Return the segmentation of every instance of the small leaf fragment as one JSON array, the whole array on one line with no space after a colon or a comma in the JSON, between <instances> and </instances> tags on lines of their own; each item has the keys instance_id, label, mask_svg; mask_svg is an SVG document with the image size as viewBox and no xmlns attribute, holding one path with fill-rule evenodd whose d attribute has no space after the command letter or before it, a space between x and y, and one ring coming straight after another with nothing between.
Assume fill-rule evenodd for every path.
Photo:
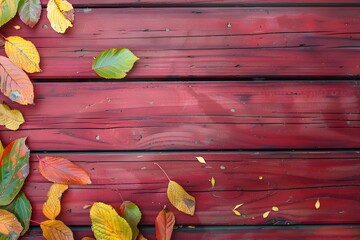
<instances>
[{"instance_id":1,"label":"small leaf fragment","mask_svg":"<svg viewBox=\"0 0 360 240\"><path fill-rule=\"evenodd\" d=\"M236 205L233 209L235 210L244 205L244 203L243 203Z\"/></svg>"},{"instance_id":2,"label":"small leaf fragment","mask_svg":"<svg viewBox=\"0 0 360 240\"><path fill-rule=\"evenodd\" d=\"M189 215L193 216L195 212L195 198L186 192L182 186L176 182L171 180L170 180L168 184L167 192L167 196L171 204L180 211Z\"/></svg>"},{"instance_id":3,"label":"small leaf fragment","mask_svg":"<svg viewBox=\"0 0 360 240\"><path fill-rule=\"evenodd\" d=\"M20 0L19 6L18 9L18 13L22 22L32 28L37 24L40 18L41 13L41 9L42 9L40 0Z\"/></svg>"},{"instance_id":4,"label":"small leaf fragment","mask_svg":"<svg viewBox=\"0 0 360 240\"><path fill-rule=\"evenodd\" d=\"M204 164L206 164L206 162L204 158L200 156L195 158L201 163Z\"/></svg>"},{"instance_id":5,"label":"small leaf fragment","mask_svg":"<svg viewBox=\"0 0 360 240\"><path fill-rule=\"evenodd\" d=\"M277 212L279 211L279 208L277 206L273 206L272 209L272 211Z\"/></svg>"},{"instance_id":6,"label":"small leaf fragment","mask_svg":"<svg viewBox=\"0 0 360 240\"><path fill-rule=\"evenodd\" d=\"M42 209L43 213L48 219L53 220L60 214L61 208L61 199L63 192L67 190L69 185L53 183L55 184L52 184L47 194L48 199L47 200L43 205Z\"/></svg>"},{"instance_id":7,"label":"small leaf fragment","mask_svg":"<svg viewBox=\"0 0 360 240\"><path fill-rule=\"evenodd\" d=\"M48 240L74 240L73 234L70 228L65 225L62 221L58 220L46 220L48 221L41 222L40 226L42 230L43 236Z\"/></svg>"},{"instance_id":8,"label":"small leaf fragment","mask_svg":"<svg viewBox=\"0 0 360 240\"><path fill-rule=\"evenodd\" d=\"M155 220L156 236L156 240L170 240L174 228L175 220L175 216L172 212L168 210L166 206L164 206L164 207L158 214Z\"/></svg>"},{"instance_id":9,"label":"small leaf fragment","mask_svg":"<svg viewBox=\"0 0 360 240\"><path fill-rule=\"evenodd\" d=\"M0 233L6 235L12 239L17 239L20 235L21 231L22 233L23 228L20 223L17 219L14 214L6 210L0 209Z\"/></svg>"},{"instance_id":10,"label":"small leaf fragment","mask_svg":"<svg viewBox=\"0 0 360 240\"><path fill-rule=\"evenodd\" d=\"M51 24L51 26L54 30L55 31L59 33L64 33L67 29L69 27L73 27L72 23L74 22L74 10L72 4L65 0L49 0L49 1L47 5L47 16Z\"/></svg>"},{"instance_id":11,"label":"small leaf fragment","mask_svg":"<svg viewBox=\"0 0 360 240\"><path fill-rule=\"evenodd\" d=\"M108 79L120 79L124 78L127 74L133 67L134 63L140 59L132 53L129 49L123 48L111 48L100 53L94 60L92 65L92 69L101 77Z\"/></svg>"},{"instance_id":12,"label":"small leaf fragment","mask_svg":"<svg viewBox=\"0 0 360 240\"><path fill-rule=\"evenodd\" d=\"M87 209L91 207L93 205L85 205L84 204L83 209Z\"/></svg>"},{"instance_id":13,"label":"small leaf fragment","mask_svg":"<svg viewBox=\"0 0 360 240\"><path fill-rule=\"evenodd\" d=\"M1 104L0 105L0 125L4 125L7 128L11 130L16 130L18 129L20 125L24 123L24 119L22 113L18 110L15 109L11 110L9 106L4 103L3 103Z\"/></svg>"},{"instance_id":14,"label":"small leaf fragment","mask_svg":"<svg viewBox=\"0 0 360 240\"><path fill-rule=\"evenodd\" d=\"M258 178L259 180L263 180L263 176L259 176Z\"/></svg>"},{"instance_id":15,"label":"small leaf fragment","mask_svg":"<svg viewBox=\"0 0 360 240\"><path fill-rule=\"evenodd\" d=\"M16 25L12 27L16 30L20 30L21 28L21 26L17 25Z\"/></svg>"},{"instance_id":16,"label":"small leaf fragment","mask_svg":"<svg viewBox=\"0 0 360 240\"><path fill-rule=\"evenodd\" d=\"M231 211L233 211L235 215L240 216L241 214L238 210L234 209Z\"/></svg>"},{"instance_id":17,"label":"small leaf fragment","mask_svg":"<svg viewBox=\"0 0 360 240\"><path fill-rule=\"evenodd\" d=\"M214 188L216 181L214 177L213 176L210 180L212 187L213 188Z\"/></svg>"},{"instance_id":18,"label":"small leaf fragment","mask_svg":"<svg viewBox=\"0 0 360 240\"><path fill-rule=\"evenodd\" d=\"M80 240L97 240L91 237L84 237Z\"/></svg>"},{"instance_id":19,"label":"small leaf fragment","mask_svg":"<svg viewBox=\"0 0 360 240\"><path fill-rule=\"evenodd\" d=\"M263 213L263 218L267 218L269 216L270 212L271 211L266 211L268 212Z\"/></svg>"},{"instance_id":20,"label":"small leaf fragment","mask_svg":"<svg viewBox=\"0 0 360 240\"><path fill-rule=\"evenodd\" d=\"M121 205L120 210L120 216L122 217L126 220L130 227L132 231L132 239L135 240L136 240L139 234L139 230L137 226L139 224L142 215L140 210L136 204L132 202L128 201L124 201Z\"/></svg>"},{"instance_id":21,"label":"small leaf fragment","mask_svg":"<svg viewBox=\"0 0 360 240\"><path fill-rule=\"evenodd\" d=\"M320 200L318 199L315 204L315 208L318 209L320 208Z\"/></svg>"}]
</instances>

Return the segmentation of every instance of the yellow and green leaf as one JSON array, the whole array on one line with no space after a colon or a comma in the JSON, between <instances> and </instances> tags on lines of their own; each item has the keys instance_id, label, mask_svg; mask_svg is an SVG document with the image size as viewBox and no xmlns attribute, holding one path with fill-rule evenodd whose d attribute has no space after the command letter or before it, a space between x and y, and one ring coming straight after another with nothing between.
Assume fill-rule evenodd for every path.
<instances>
[{"instance_id":1,"label":"yellow and green leaf","mask_svg":"<svg viewBox=\"0 0 360 240\"><path fill-rule=\"evenodd\" d=\"M27 25L32 28L37 24L40 18L41 14L41 4L40 0L20 0L19 6L18 9L18 13L22 22L23 22Z\"/></svg>"},{"instance_id":2,"label":"yellow and green leaf","mask_svg":"<svg viewBox=\"0 0 360 240\"><path fill-rule=\"evenodd\" d=\"M139 234L139 230L137 226L139 224L142 215L140 210L136 204L130 201L124 201L121 206L120 209L120 216L124 218L130 226L130 227L132 231L132 239L135 240L136 240Z\"/></svg>"},{"instance_id":3,"label":"yellow and green leaf","mask_svg":"<svg viewBox=\"0 0 360 240\"><path fill-rule=\"evenodd\" d=\"M16 14L19 2L19 0L0 0L0 27L6 23L13 18Z\"/></svg>"}]
</instances>

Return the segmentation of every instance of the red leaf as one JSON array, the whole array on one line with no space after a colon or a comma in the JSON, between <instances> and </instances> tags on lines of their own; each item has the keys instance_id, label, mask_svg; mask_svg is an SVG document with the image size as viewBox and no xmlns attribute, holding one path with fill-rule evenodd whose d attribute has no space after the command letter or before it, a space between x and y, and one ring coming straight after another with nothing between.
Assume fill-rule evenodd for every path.
<instances>
[{"instance_id":1,"label":"red leaf","mask_svg":"<svg viewBox=\"0 0 360 240\"><path fill-rule=\"evenodd\" d=\"M68 184L92 184L89 176L82 168L66 159L59 157L45 157L39 160L39 170L42 175L48 180L55 183Z\"/></svg>"},{"instance_id":2,"label":"red leaf","mask_svg":"<svg viewBox=\"0 0 360 240\"><path fill-rule=\"evenodd\" d=\"M175 224L175 217L173 213L166 208L166 206L164 206L163 210L161 210L157 216L155 221L156 233L156 240L170 240L171 238L172 233L174 224Z\"/></svg>"}]
</instances>

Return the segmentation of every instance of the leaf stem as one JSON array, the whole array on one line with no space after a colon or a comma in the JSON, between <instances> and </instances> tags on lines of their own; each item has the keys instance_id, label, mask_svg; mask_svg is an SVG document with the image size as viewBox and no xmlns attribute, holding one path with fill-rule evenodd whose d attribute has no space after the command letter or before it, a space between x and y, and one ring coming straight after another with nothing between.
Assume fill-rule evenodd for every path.
<instances>
[{"instance_id":1,"label":"leaf stem","mask_svg":"<svg viewBox=\"0 0 360 240\"><path fill-rule=\"evenodd\" d=\"M38 159L38 161L42 161L40 157L38 156L40 155L36 155L36 156Z\"/></svg>"},{"instance_id":2,"label":"leaf stem","mask_svg":"<svg viewBox=\"0 0 360 240\"><path fill-rule=\"evenodd\" d=\"M30 220L30 222L40 225L41 225L41 223L33 220Z\"/></svg>"},{"instance_id":3,"label":"leaf stem","mask_svg":"<svg viewBox=\"0 0 360 240\"><path fill-rule=\"evenodd\" d=\"M154 162L154 164L158 166L167 178L170 182L171 180L167 174L164 170L159 164Z\"/></svg>"},{"instance_id":4,"label":"leaf stem","mask_svg":"<svg viewBox=\"0 0 360 240\"><path fill-rule=\"evenodd\" d=\"M6 37L2 34L0 32L0 37L4 39L5 41L6 39Z\"/></svg>"}]
</instances>

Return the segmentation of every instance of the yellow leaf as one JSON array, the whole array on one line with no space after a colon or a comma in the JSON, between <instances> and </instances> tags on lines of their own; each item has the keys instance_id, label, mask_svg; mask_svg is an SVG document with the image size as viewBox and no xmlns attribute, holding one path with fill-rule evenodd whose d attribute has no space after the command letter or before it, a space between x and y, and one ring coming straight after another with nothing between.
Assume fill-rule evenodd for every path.
<instances>
[{"instance_id":1,"label":"yellow leaf","mask_svg":"<svg viewBox=\"0 0 360 240\"><path fill-rule=\"evenodd\" d=\"M96 239L107 240L132 240L132 234L131 229L129 225L124 218L120 217L114 209L109 205L99 202L95 202L91 208L90 212L90 216L92 223L92 228Z\"/></svg>"},{"instance_id":2,"label":"yellow leaf","mask_svg":"<svg viewBox=\"0 0 360 240\"><path fill-rule=\"evenodd\" d=\"M43 236L48 240L74 240L73 234L70 228L65 225L62 221L58 220L46 220L48 221L41 222L40 226L42 230Z\"/></svg>"},{"instance_id":3,"label":"yellow leaf","mask_svg":"<svg viewBox=\"0 0 360 240\"><path fill-rule=\"evenodd\" d=\"M167 192L167 196L172 205L180 211L189 215L194 215L195 209L195 198L187 193L182 186L177 183L177 182L170 180L168 184Z\"/></svg>"},{"instance_id":4,"label":"yellow leaf","mask_svg":"<svg viewBox=\"0 0 360 240\"><path fill-rule=\"evenodd\" d=\"M213 176L210 180L212 187L213 188L214 188L216 181L214 177Z\"/></svg>"},{"instance_id":5,"label":"yellow leaf","mask_svg":"<svg viewBox=\"0 0 360 240\"><path fill-rule=\"evenodd\" d=\"M13 26L15 28L13 29L20 30L21 28L21 26L17 25Z\"/></svg>"},{"instance_id":6,"label":"yellow leaf","mask_svg":"<svg viewBox=\"0 0 360 240\"><path fill-rule=\"evenodd\" d=\"M0 209L0 233L6 235L12 239L17 239L20 235L21 231L22 233L23 228L20 223L17 219L14 214L2 209Z\"/></svg>"},{"instance_id":7,"label":"yellow leaf","mask_svg":"<svg viewBox=\"0 0 360 240\"><path fill-rule=\"evenodd\" d=\"M47 194L48 198L46 202L43 205L43 206L42 210L44 215L49 219L53 220L60 214L61 208L61 202L60 202L63 192L67 190L69 185L53 183L50 189Z\"/></svg>"},{"instance_id":8,"label":"yellow leaf","mask_svg":"<svg viewBox=\"0 0 360 240\"><path fill-rule=\"evenodd\" d=\"M238 210L234 209L233 210L234 214L238 216L242 215L241 214Z\"/></svg>"},{"instance_id":9,"label":"yellow leaf","mask_svg":"<svg viewBox=\"0 0 360 240\"><path fill-rule=\"evenodd\" d=\"M275 206L273 206L272 209L272 211L276 212L279 211L279 208Z\"/></svg>"},{"instance_id":10,"label":"yellow leaf","mask_svg":"<svg viewBox=\"0 0 360 240\"><path fill-rule=\"evenodd\" d=\"M206 164L206 162L204 158L199 156L200 157L196 157L197 160L201 163Z\"/></svg>"},{"instance_id":11,"label":"yellow leaf","mask_svg":"<svg viewBox=\"0 0 360 240\"><path fill-rule=\"evenodd\" d=\"M315 204L315 208L318 209L320 208L320 200L318 199Z\"/></svg>"},{"instance_id":12,"label":"yellow leaf","mask_svg":"<svg viewBox=\"0 0 360 240\"><path fill-rule=\"evenodd\" d=\"M263 214L263 218L267 218L269 216L270 212L271 211L268 211Z\"/></svg>"},{"instance_id":13,"label":"yellow leaf","mask_svg":"<svg viewBox=\"0 0 360 240\"><path fill-rule=\"evenodd\" d=\"M0 139L0 160L2 156L4 151L4 148L2 143Z\"/></svg>"},{"instance_id":14,"label":"yellow leaf","mask_svg":"<svg viewBox=\"0 0 360 240\"><path fill-rule=\"evenodd\" d=\"M49 0L48 4L47 5L47 16L51 24L51 26L56 32L60 33L64 33L68 27L72 27L72 24L74 20L74 10L72 4L65 0Z\"/></svg>"},{"instance_id":15,"label":"yellow leaf","mask_svg":"<svg viewBox=\"0 0 360 240\"><path fill-rule=\"evenodd\" d=\"M17 130L22 123L24 123L24 119L22 114L20 111L16 110L11 110L8 105L7 106L4 102L3 104L0 104L0 125L5 125L5 127L11 130Z\"/></svg>"},{"instance_id":16,"label":"yellow leaf","mask_svg":"<svg viewBox=\"0 0 360 240\"><path fill-rule=\"evenodd\" d=\"M243 203L239 204L234 207L234 211L235 210L245 204Z\"/></svg>"},{"instance_id":17,"label":"yellow leaf","mask_svg":"<svg viewBox=\"0 0 360 240\"><path fill-rule=\"evenodd\" d=\"M5 51L11 62L15 64L18 67L29 73L40 72L41 70L39 66L40 62L40 57L38 52L34 44L30 41L28 41L20 37L16 36L6 37L5 47Z\"/></svg>"}]
</instances>

